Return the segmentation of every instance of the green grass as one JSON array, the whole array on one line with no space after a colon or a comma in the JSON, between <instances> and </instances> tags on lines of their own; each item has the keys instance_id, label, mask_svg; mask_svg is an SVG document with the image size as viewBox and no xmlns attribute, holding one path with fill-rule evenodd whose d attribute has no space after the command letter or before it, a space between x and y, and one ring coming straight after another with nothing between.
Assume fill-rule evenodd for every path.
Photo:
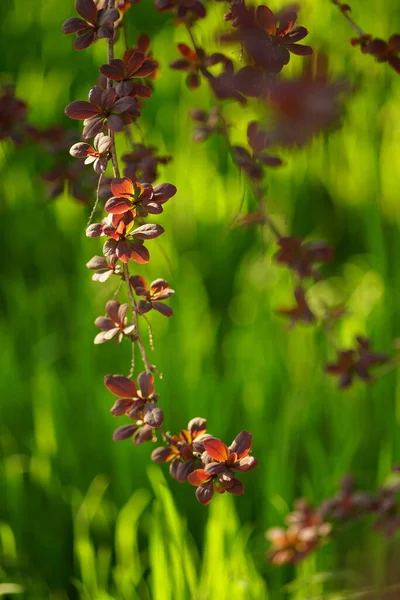
<instances>
[{"instance_id":1,"label":"green grass","mask_svg":"<svg viewBox=\"0 0 400 600\"><path fill-rule=\"evenodd\" d=\"M343 394L321 370L331 353L319 331L300 327L289 333L273 310L288 303L292 283L288 273L271 262L275 243L268 239L266 258L256 231L228 229L244 195L250 209L255 203L226 154L222 139L193 146L188 109L211 104L206 84L197 92L186 91L181 75L166 68L175 55L172 41L187 41L187 34L165 17L154 13L151 0L145 0L129 14L129 36L145 31L154 35L154 54L161 60L162 76L141 120L146 140L174 158L159 179L177 184L178 191L160 219L167 231L160 241L149 242L152 262L137 270L148 278L165 277L178 292L171 302L176 314L171 320L152 314L155 348L152 359L165 376L157 383L168 429L178 431L194 416L206 416L211 433L229 442L241 428L252 431L259 468L243 477L247 492L242 498L218 497L208 509L197 504L192 487L164 478L162 470L149 463L149 445L133 449L129 442L114 444L110 438L117 421L108 414L113 399L103 385L103 374L129 371L129 345L93 346L94 321L112 292L109 285L93 284L84 263L101 249L98 241L84 238L88 209L65 197L48 204L37 174L50 163L44 152L34 147L16 151L6 142L0 149L2 196L0 201L2 274L1 278L0 479L0 595L5 593L1 582L22 585L26 600L64 600L77 597L87 600L187 600L351 598L350 592L393 582L400 541L388 541L362 527L327 545L295 569L271 567L266 560L265 529L281 524L293 500L302 494L316 503L335 492L343 472L353 472L362 488L371 489L383 481L400 455L400 391L396 372L368 388L360 384ZM327 0L306 3L300 21L310 28L310 44L324 49L331 58L331 69L356 84L340 130L284 157L287 165L269 176L271 210L287 231L330 239L338 252L331 279L316 285L313 299L349 300L352 315L342 323L339 335L343 344L350 344L357 333L369 332L377 349L388 349L400 330L399 212L400 166L398 118L400 77L348 45L349 27ZM17 94L29 102L32 123L44 126L60 122L76 127L63 116L63 108L71 99L84 99L100 64L106 60L102 42L80 54L72 53L72 39L60 33L61 22L74 14L72 1L35 3L15 0L2 6L2 80L16 82ZM353 1L353 14L364 28L384 37L400 29L400 8L395 0L380 3ZM227 113L239 116L233 139L242 139L246 123L258 113L255 107L241 113L228 104ZM199 24L200 39L211 40L210 28ZM302 59L294 56L291 69L298 70Z\"/></svg>"}]
</instances>

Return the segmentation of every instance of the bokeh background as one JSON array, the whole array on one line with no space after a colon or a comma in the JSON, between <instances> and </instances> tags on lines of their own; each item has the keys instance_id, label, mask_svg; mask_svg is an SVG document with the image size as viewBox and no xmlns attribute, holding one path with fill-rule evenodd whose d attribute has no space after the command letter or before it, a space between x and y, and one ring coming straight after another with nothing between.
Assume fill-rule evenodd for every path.
<instances>
[{"instance_id":1,"label":"bokeh background","mask_svg":"<svg viewBox=\"0 0 400 600\"><path fill-rule=\"evenodd\" d=\"M146 141L175 159L162 169L160 180L176 184L179 192L166 206L161 220L167 233L148 244L153 260L136 270L150 279L165 277L177 291L171 302L176 314L170 320L151 314L155 344L152 360L165 376L157 383L169 430L178 431L194 416L206 416L210 432L229 443L240 429L252 431L259 468L243 477L247 493L241 498L219 497L206 509L195 500L193 487L170 480L167 471L149 462L149 443L134 449L129 442L112 443L111 435L118 422L108 413L113 399L103 384L104 373L129 372L129 344L93 346L94 320L115 288L93 282L84 264L101 249L101 242L85 238L84 229L90 209L65 195L50 203L40 175L52 162L46 152L33 144L17 150L7 141L0 146L1 285L0 470L0 582L20 585L9 590L28 600L108 600L186 600L355 598L360 590L376 590L361 597L378 598L385 585L400 583L395 565L400 555L399 539L387 540L360 524L324 547L298 567L277 568L267 563L265 529L282 523L294 499L304 495L314 504L334 494L344 473L353 472L361 489L372 490L383 482L400 456L400 388L395 371L368 388L360 382L344 393L321 370L333 354L318 329L299 326L292 332L274 310L291 304L292 276L270 260L276 249L273 239L262 240L258 229L234 229L229 226L242 201L250 211L256 202L227 154L224 140L216 138L198 146L191 142L190 108L208 108L212 103L206 84L196 91L187 90L181 73L167 69L178 41L188 42L188 34L167 16L154 12L152 0L143 0L126 15L130 43L143 31L152 36L154 56L160 61L161 75L140 122ZM328 53L332 73L348 79L355 87L346 104L341 128L294 152L283 152L285 167L269 172L270 207L278 223L288 232L329 240L336 249L336 262L324 271L329 277L315 287L315 297L337 302L347 300L351 314L337 330L343 347L353 343L355 334L369 334L376 349L392 351L392 339L400 335L399 205L400 175L400 78L395 72L349 45L352 30L328 0L304 1L299 21L311 30L307 43ZM72 36L61 35L61 23L75 12L73 0L11 0L1 5L1 82L15 82L16 94L29 104L31 123L42 128L61 123L80 134L79 124L64 117L64 106L73 99L84 99L107 55L102 41L78 54L72 50ZM364 29L384 38L400 29L400 8L396 0L353 0L353 15ZM225 7L211 3L210 18L197 26L198 40L210 47ZM226 110L234 121L233 141L243 141L247 123L257 115L257 106L238 111L228 103ZM303 58L293 56L285 74L299 72ZM400 598L399 589L386 598Z\"/></svg>"}]
</instances>

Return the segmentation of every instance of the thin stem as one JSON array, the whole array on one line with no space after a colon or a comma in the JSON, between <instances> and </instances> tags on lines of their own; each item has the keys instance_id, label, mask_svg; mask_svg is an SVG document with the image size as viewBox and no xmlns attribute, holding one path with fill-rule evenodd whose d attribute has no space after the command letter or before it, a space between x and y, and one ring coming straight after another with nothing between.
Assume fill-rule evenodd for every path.
<instances>
[{"instance_id":1,"label":"thin stem","mask_svg":"<svg viewBox=\"0 0 400 600\"><path fill-rule=\"evenodd\" d=\"M154 371L154 367L151 364L147 356L145 347L143 341L140 336L137 305L130 285L130 276L128 264L124 262L123 270L126 286L132 309L135 328L135 335L132 343L136 342L138 344L144 365L145 365L146 371L150 372ZM111 146L110 150L112 161L114 176L116 178L120 178L120 173L118 161L115 144L115 137L114 132L109 129L108 132L111 139ZM114 59L114 38L108 40L108 64ZM115 0L108 0L108 9L110 10L115 7ZM107 78L107 88L112 87L113 81ZM133 355L131 366L131 372L134 365L134 354ZM134 353L134 348L132 351Z\"/></svg>"},{"instance_id":2,"label":"thin stem","mask_svg":"<svg viewBox=\"0 0 400 600\"><path fill-rule=\"evenodd\" d=\"M115 145L115 137L114 132L110 129L108 129L108 134L111 139L111 146L110 150L113 168L114 173L114 177L120 178L120 174ZM107 46L108 44L108 63L110 64L113 59L114 61L114 38L110 38L112 39L108 39ZM115 0L108 0L108 10L114 9L115 5ZM111 88L113 86L113 82L111 79L107 79L107 88Z\"/></svg>"},{"instance_id":3,"label":"thin stem","mask_svg":"<svg viewBox=\"0 0 400 600\"><path fill-rule=\"evenodd\" d=\"M344 4L338 0L332 0L332 3L336 6L337 6L343 16L358 34L361 38L361 36L365 36L366 34L349 15L349 8L346 7L349 6Z\"/></svg>"},{"instance_id":4,"label":"thin stem","mask_svg":"<svg viewBox=\"0 0 400 600\"><path fill-rule=\"evenodd\" d=\"M132 338L131 351L132 351L131 360L131 365L128 377L131 379L133 377L135 370L135 342L134 338Z\"/></svg>"},{"instance_id":5,"label":"thin stem","mask_svg":"<svg viewBox=\"0 0 400 600\"><path fill-rule=\"evenodd\" d=\"M139 347L143 362L144 365L147 372L154 372L154 367L150 362L147 356L145 347L143 341L140 336L138 313L137 306L129 280L130 276L128 264L124 262L124 278L126 285L129 298L130 299L135 327L135 339Z\"/></svg>"},{"instance_id":6,"label":"thin stem","mask_svg":"<svg viewBox=\"0 0 400 600\"><path fill-rule=\"evenodd\" d=\"M112 299L115 300L119 292L122 285L122 278L118 285L113 295Z\"/></svg>"},{"instance_id":7,"label":"thin stem","mask_svg":"<svg viewBox=\"0 0 400 600\"><path fill-rule=\"evenodd\" d=\"M96 211L99 200L99 194L102 181L103 177L103 173L101 173L99 177L98 182L96 193L96 200L93 207L91 212L87 223L86 228L91 224L93 218Z\"/></svg>"}]
</instances>

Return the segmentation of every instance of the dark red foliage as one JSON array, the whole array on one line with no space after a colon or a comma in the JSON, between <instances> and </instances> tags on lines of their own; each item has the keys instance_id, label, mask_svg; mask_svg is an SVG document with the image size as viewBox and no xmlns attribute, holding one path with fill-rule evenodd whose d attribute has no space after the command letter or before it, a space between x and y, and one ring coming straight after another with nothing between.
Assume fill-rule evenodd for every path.
<instances>
[{"instance_id":1,"label":"dark red foliage","mask_svg":"<svg viewBox=\"0 0 400 600\"><path fill-rule=\"evenodd\" d=\"M307 302L303 288L299 287L295 288L294 294L296 302L296 306L292 308L282 308L277 310L277 313L282 316L286 317L290 319L290 327L292 327L299 322L303 322L309 324L315 323L315 316L310 309Z\"/></svg>"},{"instance_id":2,"label":"dark red foliage","mask_svg":"<svg viewBox=\"0 0 400 600\"><path fill-rule=\"evenodd\" d=\"M141 372L137 378L137 388L134 381L122 375L109 375L105 377L105 385L113 394L119 397L110 411L114 416L127 415L135 423L119 427L112 436L115 441L119 441L131 437L134 444L137 445L154 438L154 430L160 428L163 422L164 415L162 410L157 405L158 396L155 392L154 382L154 378L152 374L148 372Z\"/></svg>"},{"instance_id":3,"label":"dark red foliage","mask_svg":"<svg viewBox=\"0 0 400 600\"><path fill-rule=\"evenodd\" d=\"M275 120L274 124L269 133L271 142L284 145L302 145L309 141L312 137L321 131L334 128L338 123L343 109L341 100L344 93L349 91L348 85L342 80L330 81L327 74L327 63L324 56L318 55L306 65L301 76L291 80L278 80L270 83L268 87L269 97L269 106L273 108Z\"/></svg>"},{"instance_id":4,"label":"dark red foliage","mask_svg":"<svg viewBox=\"0 0 400 600\"><path fill-rule=\"evenodd\" d=\"M135 98L129 97L118 98L117 90L113 87L104 90L99 86L94 86L89 93L89 102L83 101L73 101L66 107L65 112L71 119L84 120L83 139L94 137L106 127L115 132L121 131L125 125L130 124L134 118L140 117L140 113L136 106Z\"/></svg>"},{"instance_id":5,"label":"dark red foliage","mask_svg":"<svg viewBox=\"0 0 400 600\"><path fill-rule=\"evenodd\" d=\"M236 438L228 448L223 442L217 438L211 437L204 440L203 445L205 450L200 457L203 464L203 468L197 469L189 474L187 480L193 485L197 487L196 492L196 497L202 504L207 505L211 501L214 491L221 493L227 492L236 495L240 495L244 493L244 487L241 481L235 477L234 471L245 472L249 471L257 466L257 460L249 454L251 449L252 437L250 433L243 431L236 436Z\"/></svg>"},{"instance_id":6,"label":"dark red foliage","mask_svg":"<svg viewBox=\"0 0 400 600\"><path fill-rule=\"evenodd\" d=\"M15 96L14 89L10 86L6 86L0 93L0 140L10 138L14 143L18 144L22 143L24 135L24 127L27 114L27 104Z\"/></svg>"},{"instance_id":7,"label":"dark red foliage","mask_svg":"<svg viewBox=\"0 0 400 600\"><path fill-rule=\"evenodd\" d=\"M106 262L105 258L99 256L95 256L91 259L90 259L86 265L90 269L96 271L92 276L93 281L106 282L113 274L117 275L121 275L122 271L120 266L116 264L118 259L118 258L115 254L110 260L110 262Z\"/></svg>"},{"instance_id":8,"label":"dark red foliage","mask_svg":"<svg viewBox=\"0 0 400 600\"><path fill-rule=\"evenodd\" d=\"M186 481L188 476L195 468L197 463L201 463L199 459L204 450L204 441L212 436L206 434L207 424L205 419L197 417L190 421L186 430L181 430L179 435L167 436L167 446L158 447L152 452L151 459L155 462L167 462L171 461L170 468L170 473L173 478L180 482Z\"/></svg>"},{"instance_id":9,"label":"dark red foliage","mask_svg":"<svg viewBox=\"0 0 400 600\"><path fill-rule=\"evenodd\" d=\"M155 8L161 12L174 12L180 21L185 22L189 21L191 23L196 20L204 18L206 15L206 9L200 0L155 0Z\"/></svg>"},{"instance_id":10,"label":"dark red foliage","mask_svg":"<svg viewBox=\"0 0 400 600\"><path fill-rule=\"evenodd\" d=\"M211 77L207 70L210 67L219 64L226 64L231 62L222 53L214 53L208 56L202 48L192 49L184 43L178 43L178 50L183 58L173 61L170 65L171 69L181 70L188 73L186 80L186 83L189 88L197 88L201 83L200 73L203 73L207 77Z\"/></svg>"},{"instance_id":11,"label":"dark red foliage","mask_svg":"<svg viewBox=\"0 0 400 600\"><path fill-rule=\"evenodd\" d=\"M111 139L109 136L100 133L95 136L93 147L89 144L84 142L80 142L73 145L70 149L70 154L77 158L85 158L84 165L93 164L94 171L98 174L102 173L106 170L108 161L110 157Z\"/></svg>"},{"instance_id":12,"label":"dark red foliage","mask_svg":"<svg viewBox=\"0 0 400 600\"><path fill-rule=\"evenodd\" d=\"M400 34L393 34L387 42L378 38L374 38L370 35L364 35L351 40L352 45L359 45L363 53L371 54L376 58L377 62L386 62L398 73L400 73Z\"/></svg>"},{"instance_id":13,"label":"dark red foliage","mask_svg":"<svg viewBox=\"0 0 400 600\"><path fill-rule=\"evenodd\" d=\"M142 314L146 313L153 309L168 317L173 316L173 311L171 307L162 303L162 301L168 299L176 292L170 288L168 282L162 279L157 279L150 283L150 289L147 289L147 284L144 278L138 274L130 278L130 284L137 295L143 297L137 304L138 312Z\"/></svg>"},{"instance_id":14,"label":"dark red foliage","mask_svg":"<svg viewBox=\"0 0 400 600\"><path fill-rule=\"evenodd\" d=\"M307 28L300 26L293 26L298 16L291 7L276 15L266 6L261 5L257 7L247 6L241 1L232 5L229 19L236 28L234 32L223 34L220 39L224 41L233 41L240 42L244 47L250 63L269 73L278 74L289 61L291 53L305 56L312 53L312 47L296 44L308 35Z\"/></svg>"},{"instance_id":15,"label":"dark red foliage","mask_svg":"<svg viewBox=\"0 0 400 600\"><path fill-rule=\"evenodd\" d=\"M247 132L248 143L252 150L252 154L247 150L240 146L232 146L233 155L240 168L244 170L249 177L254 180L260 180L264 175L263 166L276 167L282 165L282 160L278 157L269 154L265 151L269 144L267 134L261 130L256 122L251 122L248 127Z\"/></svg>"},{"instance_id":16,"label":"dark red foliage","mask_svg":"<svg viewBox=\"0 0 400 600\"><path fill-rule=\"evenodd\" d=\"M132 81L134 79L147 77L154 73L157 65L154 61L147 59L144 53L132 50L126 50L122 60L114 58L110 63L103 65L100 69L101 73L106 77L116 82L115 88L119 96L140 96L144 98L150 97L152 90L139 82Z\"/></svg>"},{"instance_id":17,"label":"dark red foliage","mask_svg":"<svg viewBox=\"0 0 400 600\"><path fill-rule=\"evenodd\" d=\"M94 339L94 344L100 344L110 340L114 339L116 343L120 343L124 336L129 336L134 332L135 328L134 322L129 324L126 316L129 309L129 304L121 304L115 300L109 300L106 305L106 309L107 317L100 316L96 318L95 325L102 330Z\"/></svg>"},{"instance_id":18,"label":"dark red foliage","mask_svg":"<svg viewBox=\"0 0 400 600\"><path fill-rule=\"evenodd\" d=\"M326 372L339 378L339 387L343 388L348 388L352 383L355 377L357 376L367 382L371 382L373 379L370 369L375 366L385 364L390 358L388 354L372 352L370 348L370 340L361 336L357 336L357 348L338 352L337 361L326 365L325 370Z\"/></svg>"},{"instance_id":19,"label":"dark red foliage","mask_svg":"<svg viewBox=\"0 0 400 600\"><path fill-rule=\"evenodd\" d=\"M152 183L156 180L158 175L157 171L158 165L162 164L163 165L167 164L172 160L171 156L156 156L157 148L138 143L134 145L134 149L129 153L122 156L122 160L125 162L124 175L128 178L134 181L138 181L142 183Z\"/></svg>"},{"instance_id":20,"label":"dark red foliage","mask_svg":"<svg viewBox=\"0 0 400 600\"><path fill-rule=\"evenodd\" d=\"M93 0L76 0L76 10L82 18L71 18L64 22L62 28L63 34L77 34L74 44L75 50L82 50L88 47L100 38L112 39L114 35L114 24L120 16L117 9L108 10L103 8L98 9Z\"/></svg>"},{"instance_id":21,"label":"dark red foliage","mask_svg":"<svg viewBox=\"0 0 400 600\"><path fill-rule=\"evenodd\" d=\"M286 520L288 527L287 529L276 527L269 529L266 533L266 537L272 542L272 549L269 555L270 560L274 565L293 564L297 563L305 558L323 542L331 532L331 525L325 522L320 512L311 507L305 500L301 499L295 502L295 510L287 516Z\"/></svg>"},{"instance_id":22,"label":"dark red foliage","mask_svg":"<svg viewBox=\"0 0 400 600\"><path fill-rule=\"evenodd\" d=\"M305 242L301 237L281 237L278 241L280 249L275 255L275 259L278 263L285 264L296 272L301 279L311 277L318 281L321 277L314 265L315 263L326 262L333 260L334 254L333 250L325 241L319 241Z\"/></svg>"},{"instance_id":23,"label":"dark red foliage","mask_svg":"<svg viewBox=\"0 0 400 600\"><path fill-rule=\"evenodd\" d=\"M321 506L321 512L325 518L332 519L338 521L344 521L364 515L374 509L375 502L373 496L361 492L355 491L354 480L351 475L346 475L342 480L339 494L333 498L324 501Z\"/></svg>"},{"instance_id":24,"label":"dark red foliage","mask_svg":"<svg viewBox=\"0 0 400 600\"><path fill-rule=\"evenodd\" d=\"M190 111L190 115L193 120L197 122L193 135L193 142L201 142L207 139L212 133L221 133L224 129L221 120L220 110L219 107L212 107L209 112L198 109L194 109Z\"/></svg>"}]
</instances>

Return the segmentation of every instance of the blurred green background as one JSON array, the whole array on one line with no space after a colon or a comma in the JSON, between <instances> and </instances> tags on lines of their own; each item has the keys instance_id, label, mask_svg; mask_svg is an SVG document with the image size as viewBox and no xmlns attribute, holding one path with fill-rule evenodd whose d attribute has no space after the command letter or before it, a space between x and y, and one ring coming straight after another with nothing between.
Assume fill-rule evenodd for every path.
<instances>
[{"instance_id":1,"label":"blurred green background","mask_svg":"<svg viewBox=\"0 0 400 600\"><path fill-rule=\"evenodd\" d=\"M6 593L5 583L21 584L26 600L106 599L185 600L355 598L351 591L400 583L395 566L400 550L399 539L386 540L361 525L322 548L298 567L275 568L267 563L265 529L282 523L294 499L304 495L314 504L335 493L343 473L353 472L361 489L371 490L384 481L400 454L400 394L398 374L392 373L369 388L360 383L343 393L321 369L333 356L318 328L299 327L290 332L274 310L291 304L292 275L270 261L276 247L271 238L262 243L258 229L230 229L229 225L243 200L250 211L257 205L218 137L198 146L191 142L190 107L208 108L212 102L206 84L197 91L187 91L182 74L168 69L177 42L188 41L187 33L167 16L155 13L152 0L144 0L127 13L128 38L132 44L141 31L152 35L154 56L160 61L161 75L140 122L146 141L175 159L161 170L160 180L177 184L178 192L159 219L167 233L148 244L153 260L136 270L150 280L164 276L178 292L170 302L176 313L170 320L151 313L155 344L152 360L165 376L157 384L168 430L179 431L193 416L206 416L210 432L229 443L240 429L252 431L259 468L243 477L247 494L236 499L223 495L205 509L195 500L193 487L170 480L165 469L149 463L150 444L135 448L128 442L112 443L112 430L123 422L108 414L114 397L103 387L103 374L129 372L129 344L93 346L94 321L115 289L112 284L93 283L84 264L101 249L101 241L87 239L83 233L90 209L66 196L48 203L40 175L52 162L37 145L16 150L9 142L0 146L1 287L0 470L0 593ZM307 42L329 54L332 71L356 85L346 107L342 129L317 139L300 151L282 153L287 166L268 173L271 211L285 231L329 240L336 249L336 262L326 273L332 276L314 287L312 300L347 301L352 314L340 324L339 337L345 348L358 333L369 333L377 350L389 350L400 329L399 211L400 171L400 76L349 45L352 30L328 0L304 1L299 22L311 30ZM84 99L107 55L102 41L78 54L72 50L72 36L61 35L61 22L75 14L73 0L10 0L1 6L2 82L14 81L17 95L29 103L31 123L44 128L61 122L80 134L79 123L67 120L62 111L72 99ZM363 28L385 38L400 29L400 6L396 0L353 0L353 15ZM211 2L210 18L196 26L198 39L209 48L225 7ZM247 123L257 115L257 106L238 111L228 103L226 114L237 121L232 131L234 141L243 141ZM294 56L285 74L299 72L303 58ZM385 597L375 590L367 598ZM385 598L400 598L400 590Z\"/></svg>"}]
</instances>

